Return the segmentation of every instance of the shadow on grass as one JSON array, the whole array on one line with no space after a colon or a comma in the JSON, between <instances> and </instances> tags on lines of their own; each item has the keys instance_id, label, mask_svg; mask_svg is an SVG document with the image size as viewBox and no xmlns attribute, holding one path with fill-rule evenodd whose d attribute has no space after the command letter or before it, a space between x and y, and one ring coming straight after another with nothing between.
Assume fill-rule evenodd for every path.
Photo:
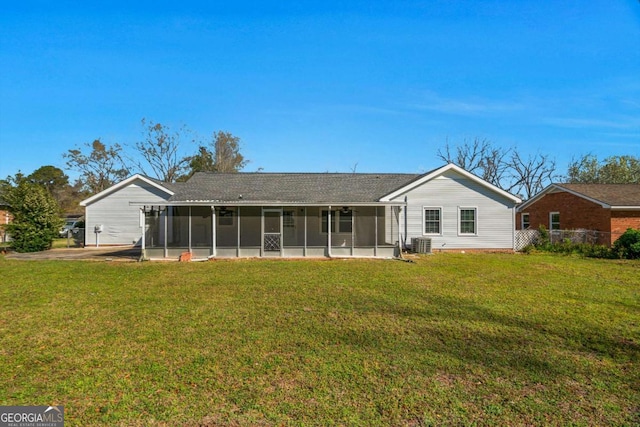
<instances>
[{"instance_id":1,"label":"shadow on grass","mask_svg":"<svg viewBox=\"0 0 640 427\"><path fill-rule=\"evenodd\" d=\"M577 319L574 323L556 319L527 319L525 315L506 315L474 303L446 296L430 295L424 301L423 307L402 305L385 300L372 302L370 314L376 310L375 317L382 319L398 319L407 326L410 335L389 337L389 328L368 325L358 330L334 331L335 339L348 346L365 347L370 352L393 351L396 345L398 351L429 352L444 355L467 365L485 368L492 371L517 372L531 378L569 376L575 375L576 365L575 355L599 359L610 358L618 363L637 363L640 358L640 346L631 338L618 336L611 330L584 323ZM640 390L640 382L631 380L629 384L632 389Z\"/></svg>"}]
</instances>

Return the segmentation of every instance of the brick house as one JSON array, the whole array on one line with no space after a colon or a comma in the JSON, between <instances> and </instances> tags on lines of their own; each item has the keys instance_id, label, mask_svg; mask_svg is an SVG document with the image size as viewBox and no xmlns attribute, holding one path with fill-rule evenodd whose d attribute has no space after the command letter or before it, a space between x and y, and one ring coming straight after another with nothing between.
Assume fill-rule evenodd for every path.
<instances>
[{"instance_id":1,"label":"brick house","mask_svg":"<svg viewBox=\"0 0 640 427\"><path fill-rule=\"evenodd\" d=\"M543 224L548 230L569 230L586 229L600 232L599 242L608 245L612 243L629 228L640 229L640 184L552 184L518 207L516 214L516 229L536 229Z\"/></svg>"},{"instance_id":2,"label":"brick house","mask_svg":"<svg viewBox=\"0 0 640 427\"><path fill-rule=\"evenodd\" d=\"M10 212L6 208L5 206L0 206L0 243L4 243L8 240L8 236L6 232L6 224L9 224L13 218Z\"/></svg>"}]
</instances>

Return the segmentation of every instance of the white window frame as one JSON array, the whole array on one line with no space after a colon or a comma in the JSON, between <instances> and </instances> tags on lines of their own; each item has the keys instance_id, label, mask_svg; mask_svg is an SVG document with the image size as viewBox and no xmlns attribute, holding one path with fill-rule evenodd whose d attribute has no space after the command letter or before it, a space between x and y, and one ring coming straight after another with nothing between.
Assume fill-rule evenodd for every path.
<instances>
[{"instance_id":1,"label":"white window frame","mask_svg":"<svg viewBox=\"0 0 640 427\"><path fill-rule=\"evenodd\" d=\"M442 211L443 211L442 207L430 206L423 206L422 213L422 234L425 235L437 236L441 236L443 232L443 220ZM426 231L426 210L435 211L439 211L439 221L438 219L439 227L439 233L430 233Z\"/></svg>"},{"instance_id":2,"label":"white window frame","mask_svg":"<svg viewBox=\"0 0 640 427\"><path fill-rule=\"evenodd\" d=\"M530 227L530 214L527 212L523 213L521 213L521 228L522 230L529 229ZM526 222L527 226L525 228L525 219L524 221L525 216L527 217L527 221Z\"/></svg>"},{"instance_id":3,"label":"white window frame","mask_svg":"<svg viewBox=\"0 0 640 427\"><path fill-rule=\"evenodd\" d=\"M470 206L458 206L458 216L457 220L458 226L458 236L478 236L478 226L479 222L478 217L478 208ZM462 211L466 211L469 210L474 210L474 232L472 233L462 232L462 220L461 216Z\"/></svg>"},{"instance_id":4,"label":"white window frame","mask_svg":"<svg viewBox=\"0 0 640 427\"><path fill-rule=\"evenodd\" d=\"M560 212L556 212L550 212L549 215L549 229L550 231L555 230L560 230L561 219ZM553 228L553 223L554 225L553 218L554 215L558 215L558 219L557 224L558 228Z\"/></svg>"}]
</instances>

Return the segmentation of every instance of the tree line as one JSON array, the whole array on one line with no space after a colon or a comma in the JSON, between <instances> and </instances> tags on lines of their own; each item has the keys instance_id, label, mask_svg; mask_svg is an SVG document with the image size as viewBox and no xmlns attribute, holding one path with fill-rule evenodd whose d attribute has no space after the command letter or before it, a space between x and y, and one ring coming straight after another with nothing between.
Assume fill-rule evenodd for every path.
<instances>
[{"instance_id":1,"label":"tree line","mask_svg":"<svg viewBox=\"0 0 640 427\"><path fill-rule=\"evenodd\" d=\"M465 141L452 147L448 142L436 152L438 157L446 162L453 163L506 191L527 200L542 190L552 182L600 184L640 184L640 157L631 155L611 156L601 159L590 153L570 160L565 176L559 172L556 160L547 155L537 154L524 155L515 147L506 148L497 146L489 140L476 138L472 141Z\"/></svg>"},{"instance_id":2,"label":"tree line","mask_svg":"<svg viewBox=\"0 0 640 427\"><path fill-rule=\"evenodd\" d=\"M29 251L49 248L61 226L61 217L65 214L78 213L80 201L109 187L136 172L168 183L186 181L196 172L232 173L240 171L248 162L240 152L241 139L228 132L221 131L213 132L208 140L197 138L185 125L173 131L169 126L142 119L143 138L133 144L123 146L118 143L107 144L98 139L68 150L62 154L67 170L78 172L78 179L72 183L62 169L50 165L42 166L29 175L18 173L0 181L0 206L7 206L14 219L6 230L12 235L14 247ZM506 148L496 145L489 140L476 138L452 145L447 141L437 152L437 157L446 162L454 163L494 185L525 200L536 194L552 182L581 183L640 183L640 157L629 155L607 157L601 160L591 153L570 160L565 176L559 173L556 160L544 154L523 155L516 147ZM191 154L182 154L191 150Z\"/></svg>"}]
</instances>

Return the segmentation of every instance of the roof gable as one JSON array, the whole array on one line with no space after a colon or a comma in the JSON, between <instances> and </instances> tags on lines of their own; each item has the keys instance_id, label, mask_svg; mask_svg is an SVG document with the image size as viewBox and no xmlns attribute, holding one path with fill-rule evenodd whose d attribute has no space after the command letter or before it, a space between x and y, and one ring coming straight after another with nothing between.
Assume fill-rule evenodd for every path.
<instances>
[{"instance_id":1,"label":"roof gable","mask_svg":"<svg viewBox=\"0 0 640 427\"><path fill-rule=\"evenodd\" d=\"M80 206L86 206L91 204L131 184L137 180L143 181L152 187L156 188L164 192L171 197L175 192L168 188L169 185L139 174L136 174L90 197L80 202ZM175 184L171 186L175 189Z\"/></svg>"},{"instance_id":2,"label":"roof gable","mask_svg":"<svg viewBox=\"0 0 640 427\"><path fill-rule=\"evenodd\" d=\"M452 171L466 178L511 201L515 203L522 203L521 199L497 187L469 172L450 162L449 164L424 174L420 176L403 186L387 194L381 198L381 201L390 201L413 189L422 185L440 176L449 171Z\"/></svg>"}]
</instances>

